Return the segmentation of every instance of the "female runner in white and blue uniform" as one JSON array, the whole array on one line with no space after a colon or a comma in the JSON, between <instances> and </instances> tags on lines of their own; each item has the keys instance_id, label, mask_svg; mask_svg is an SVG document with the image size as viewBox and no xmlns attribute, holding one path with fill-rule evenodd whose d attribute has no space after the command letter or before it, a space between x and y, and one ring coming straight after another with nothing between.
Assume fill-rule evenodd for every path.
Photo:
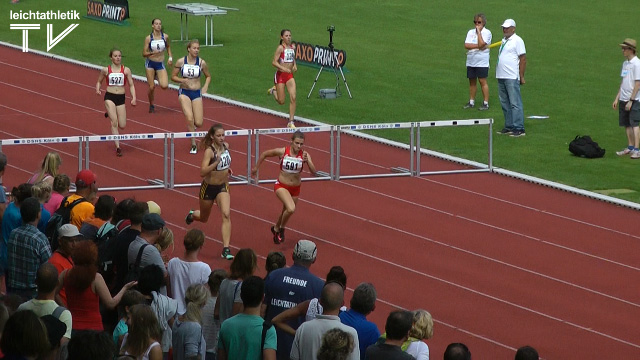
<instances>
[{"instance_id":1,"label":"female runner in white and blue uniform","mask_svg":"<svg viewBox=\"0 0 640 360\"><path fill-rule=\"evenodd\" d=\"M145 59L145 67L147 80L149 87L148 91L149 107L149 113L155 112L154 101L155 82L156 76L160 86L164 91L168 86L168 76L167 71L164 65L164 53L167 52L168 56L167 66L172 67L172 53L171 53L169 36L162 31L162 22L159 18L152 19L152 32L145 39L142 55Z\"/></svg>"},{"instance_id":2,"label":"female runner in white and blue uniform","mask_svg":"<svg viewBox=\"0 0 640 360\"><path fill-rule=\"evenodd\" d=\"M204 154L201 165L200 175L203 179L199 195L199 210L191 210L185 218L186 223L190 224L194 221L207 222L214 204L217 203L222 216L222 223L221 228L223 247L221 256L229 260L234 259L229 247L231 234L230 207L229 180L231 160L228 143L225 142L225 130L221 124L216 124L211 127L208 132L202 140L200 145L204 150Z\"/></svg>"},{"instance_id":3,"label":"female runner in white and blue uniform","mask_svg":"<svg viewBox=\"0 0 640 360\"><path fill-rule=\"evenodd\" d=\"M176 61L172 74L171 80L180 84L179 93L179 101L187 123L188 131L193 132L203 124L203 113L202 94L206 93L211 80L211 76L205 61L198 57L200 46L198 40L194 39L189 42L187 48L188 52L187 56ZM192 137L190 154L197 154L196 140ZM201 88L200 79L202 73L205 77L205 82Z\"/></svg>"},{"instance_id":4,"label":"female runner in white and blue uniform","mask_svg":"<svg viewBox=\"0 0 640 360\"><path fill-rule=\"evenodd\" d=\"M122 56L121 51L115 48L110 51L110 56L112 64L102 69L98 78L95 90L98 95L101 95L101 83L106 77L107 81L107 86L104 98L104 102L106 110L105 117L109 118L111 122L111 132L114 136L119 134L118 129L124 129L126 125L125 88L128 81L131 96L132 98L131 103L132 107L136 105L136 94L132 76L131 70L121 64ZM122 152L119 146L119 141L115 139L116 151L116 156L122 156Z\"/></svg>"}]
</instances>

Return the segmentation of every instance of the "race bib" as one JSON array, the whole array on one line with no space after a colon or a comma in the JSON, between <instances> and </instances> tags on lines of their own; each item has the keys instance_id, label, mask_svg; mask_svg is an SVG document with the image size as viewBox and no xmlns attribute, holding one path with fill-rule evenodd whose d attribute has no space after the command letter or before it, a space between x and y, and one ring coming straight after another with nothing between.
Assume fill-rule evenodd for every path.
<instances>
[{"instance_id":1,"label":"race bib","mask_svg":"<svg viewBox=\"0 0 640 360\"><path fill-rule=\"evenodd\" d=\"M302 158L295 157L285 156L282 162L282 170L288 173L300 173L302 170L303 165L303 161Z\"/></svg>"},{"instance_id":2,"label":"race bib","mask_svg":"<svg viewBox=\"0 0 640 360\"><path fill-rule=\"evenodd\" d=\"M152 40L150 43L150 47L154 52L157 51L164 51L165 49L165 41L161 39L159 40Z\"/></svg>"},{"instance_id":3,"label":"race bib","mask_svg":"<svg viewBox=\"0 0 640 360\"><path fill-rule=\"evenodd\" d=\"M184 64L182 68L182 76L185 78L196 78L200 77L200 68L198 65Z\"/></svg>"},{"instance_id":4,"label":"race bib","mask_svg":"<svg viewBox=\"0 0 640 360\"><path fill-rule=\"evenodd\" d=\"M294 61L295 55L295 50L293 49L284 49L284 57L283 62L288 63L290 63Z\"/></svg>"},{"instance_id":5,"label":"race bib","mask_svg":"<svg viewBox=\"0 0 640 360\"><path fill-rule=\"evenodd\" d=\"M220 161L218 165L217 166L216 170L221 171L229 168L231 163L231 159L230 154L228 150L227 150L220 155Z\"/></svg>"},{"instance_id":6,"label":"race bib","mask_svg":"<svg viewBox=\"0 0 640 360\"><path fill-rule=\"evenodd\" d=\"M108 76L108 86L124 86L124 83L125 77L124 73L110 73Z\"/></svg>"}]
</instances>

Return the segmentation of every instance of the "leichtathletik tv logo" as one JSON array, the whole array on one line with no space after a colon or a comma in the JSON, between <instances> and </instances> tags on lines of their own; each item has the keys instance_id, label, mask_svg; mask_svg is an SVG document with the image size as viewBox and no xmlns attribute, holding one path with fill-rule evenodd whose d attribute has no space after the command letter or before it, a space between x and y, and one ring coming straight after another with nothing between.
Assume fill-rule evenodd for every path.
<instances>
[{"instance_id":1,"label":"leichtathletik tv logo","mask_svg":"<svg viewBox=\"0 0 640 360\"><path fill-rule=\"evenodd\" d=\"M70 11L50 11L27 11L25 12L21 11L15 12L10 10L10 20L27 20L31 21L36 20L44 21L51 20L79 20L80 18L78 12L74 10ZM72 24L56 36L54 37L53 23L46 23L47 51L48 52L75 29L80 24ZM11 30L22 30L23 35L22 48L23 52L29 52L29 30L36 31L41 30L41 23L23 23L19 24L13 23L9 25Z\"/></svg>"}]
</instances>

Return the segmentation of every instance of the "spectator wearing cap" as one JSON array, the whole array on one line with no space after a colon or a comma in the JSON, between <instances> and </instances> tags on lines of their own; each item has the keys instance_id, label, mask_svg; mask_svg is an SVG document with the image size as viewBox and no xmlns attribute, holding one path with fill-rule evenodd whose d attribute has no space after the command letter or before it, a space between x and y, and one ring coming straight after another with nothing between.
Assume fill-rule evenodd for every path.
<instances>
[{"instance_id":1,"label":"spectator wearing cap","mask_svg":"<svg viewBox=\"0 0 640 360\"><path fill-rule=\"evenodd\" d=\"M359 360L360 358L358 334L355 329L349 326L342 324L338 315L344 303L344 290L340 283L330 282L323 287L320 298L320 303L323 308L323 313L316 315L315 319L305 322L297 329L289 357L293 360L315 360L322 343L322 336L331 329L338 328L348 333L353 337L354 343L354 347L351 351L347 359L352 360Z\"/></svg>"},{"instance_id":2,"label":"spectator wearing cap","mask_svg":"<svg viewBox=\"0 0 640 360\"><path fill-rule=\"evenodd\" d=\"M636 50L637 44L635 39L627 38L619 45L625 58L622 67L620 88L612 105L614 109L618 108L619 112L619 126L624 127L628 143L627 147L615 153L619 156L630 154L631 159L640 159L640 132L639 128L640 118L640 61L636 55Z\"/></svg>"},{"instance_id":3,"label":"spectator wearing cap","mask_svg":"<svg viewBox=\"0 0 640 360\"><path fill-rule=\"evenodd\" d=\"M148 265L157 265L162 268L166 278L167 272L160 252L154 245L162 233L165 223L159 214L147 214L142 218L141 231L140 235L129 245L128 252L128 271L131 271L136 262L139 252L141 252L139 267L140 270ZM167 295L166 286L163 286L160 290L160 294Z\"/></svg>"},{"instance_id":4,"label":"spectator wearing cap","mask_svg":"<svg viewBox=\"0 0 640 360\"><path fill-rule=\"evenodd\" d=\"M75 194L69 196L62 202L61 206L65 206L70 204L76 200L83 198L86 200L77 204L71 211L70 219L70 223L74 225L79 229L81 228L83 222L91 218L94 214L95 209L93 203L96 197L98 189L96 184L97 178L95 174L91 170L85 169L78 173L75 180L76 190Z\"/></svg>"},{"instance_id":5,"label":"spectator wearing cap","mask_svg":"<svg viewBox=\"0 0 640 360\"><path fill-rule=\"evenodd\" d=\"M57 270L58 274L62 273L65 270L73 268L72 251L75 247L76 241L80 240L82 236L75 225L71 224L64 224L58 229L59 241L59 246L53 253L49 261ZM59 294L61 301L65 306L67 302L66 297L66 293L63 288Z\"/></svg>"},{"instance_id":6,"label":"spectator wearing cap","mask_svg":"<svg viewBox=\"0 0 640 360\"><path fill-rule=\"evenodd\" d=\"M380 333L376 324L366 319L369 314L375 310L377 297L377 293L375 288L372 283L364 282L356 287L350 302L350 309L339 314L340 319L343 324L353 327L358 332L360 357L364 359L366 348L377 341L380 336Z\"/></svg>"},{"instance_id":7,"label":"spectator wearing cap","mask_svg":"<svg viewBox=\"0 0 640 360\"><path fill-rule=\"evenodd\" d=\"M65 324L66 330L60 335L62 338L62 343L66 343L71 338L72 318L70 311L63 307L58 305L55 301L55 294L59 283L58 272L54 265L47 263L40 266L36 275L36 283L38 287L37 297L20 305L17 311L30 310L40 317L47 315L53 315L54 318Z\"/></svg>"},{"instance_id":8,"label":"spectator wearing cap","mask_svg":"<svg viewBox=\"0 0 640 360\"><path fill-rule=\"evenodd\" d=\"M51 256L51 250L49 242L44 234L37 229L36 225L40 219L41 209L40 202L36 199L31 197L24 200L20 206L20 210L22 221L22 225L12 231L9 237L7 245L8 262L7 263L7 292L16 294L21 296L28 300L36 297L36 287L35 280L37 271L40 265L48 261Z\"/></svg>"},{"instance_id":9,"label":"spectator wearing cap","mask_svg":"<svg viewBox=\"0 0 640 360\"><path fill-rule=\"evenodd\" d=\"M498 82L498 90L499 98L505 119L504 128L497 133L517 137L525 136L524 113L522 99L520 91L520 86L525 84L526 54L525 44L522 38L515 34L516 28L516 22L512 19L506 19L502 25L503 37L501 45L498 51L498 62L496 68L496 78Z\"/></svg>"},{"instance_id":10,"label":"spectator wearing cap","mask_svg":"<svg viewBox=\"0 0 640 360\"><path fill-rule=\"evenodd\" d=\"M324 284L322 280L311 273L309 269L316 259L317 253L317 246L310 240L301 240L295 245L292 257L294 262L292 266L275 270L268 275L265 281L265 298L263 306L263 312L265 311L265 319L271 321L274 317L287 309L294 307L301 302L315 298L319 298ZM276 329L278 340L277 359L289 359L294 337L279 329ZM289 323L292 328L296 329L304 322L305 318L301 317Z\"/></svg>"}]
</instances>

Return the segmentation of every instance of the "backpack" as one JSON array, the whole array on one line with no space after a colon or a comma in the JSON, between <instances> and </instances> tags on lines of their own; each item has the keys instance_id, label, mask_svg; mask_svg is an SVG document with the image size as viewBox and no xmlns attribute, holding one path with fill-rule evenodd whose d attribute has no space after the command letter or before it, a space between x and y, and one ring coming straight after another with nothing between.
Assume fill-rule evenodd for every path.
<instances>
[{"instance_id":1,"label":"backpack","mask_svg":"<svg viewBox=\"0 0 640 360\"><path fill-rule=\"evenodd\" d=\"M109 222L105 222L97 231L94 241L98 248L98 271L103 277L107 285L110 285L115 279L115 274L113 262L116 246L116 238L119 233L115 225Z\"/></svg>"},{"instance_id":2,"label":"backpack","mask_svg":"<svg viewBox=\"0 0 640 360\"><path fill-rule=\"evenodd\" d=\"M605 149L603 149L587 135L583 136L577 135L575 139L570 142L569 147L569 151L576 156L588 158L599 158L605 156Z\"/></svg>"},{"instance_id":3,"label":"backpack","mask_svg":"<svg viewBox=\"0 0 640 360\"><path fill-rule=\"evenodd\" d=\"M62 200L60 208L53 213L46 226L45 230L45 234L50 244L52 252L56 250L58 246L58 231L61 226L70 223L71 211L77 204L88 201L82 197L76 200L69 204L66 204L68 197L66 197Z\"/></svg>"},{"instance_id":4,"label":"backpack","mask_svg":"<svg viewBox=\"0 0 640 360\"><path fill-rule=\"evenodd\" d=\"M145 248L145 247L151 245L147 243L144 243L140 248L137 255L135 262L129 267L125 280L124 284L126 284L133 281L137 281L139 277L140 273L142 269L140 267L142 255Z\"/></svg>"}]
</instances>

